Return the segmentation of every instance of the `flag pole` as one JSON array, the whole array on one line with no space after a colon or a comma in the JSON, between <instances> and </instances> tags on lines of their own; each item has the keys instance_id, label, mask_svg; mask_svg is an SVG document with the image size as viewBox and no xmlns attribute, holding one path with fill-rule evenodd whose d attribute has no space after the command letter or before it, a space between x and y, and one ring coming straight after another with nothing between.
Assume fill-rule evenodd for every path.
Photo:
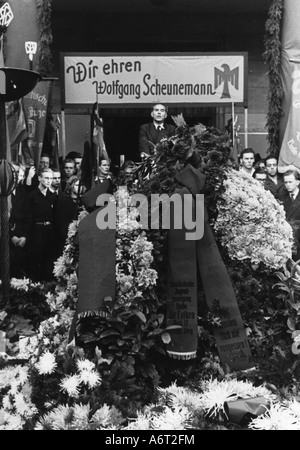
<instances>
[{"instance_id":1,"label":"flag pole","mask_svg":"<svg viewBox=\"0 0 300 450\"><path fill-rule=\"evenodd\" d=\"M234 150L235 142L235 126L234 109L234 102L232 102L232 146Z\"/></svg>"},{"instance_id":2,"label":"flag pole","mask_svg":"<svg viewBox=\"0 0 300 450\"><path fill-rule=\"evenodd\" d=\"M61 133L62 138L61 140L62 144L61 149L62 147L62 153L63 161L66 157L66 135L65 118L65 112L63 108L61 111Z\"/></svg>"},{"instance_id":3,"label":"flag pole","mask_svg":"<svg viewBox=\"0 0 300 450\"><path fill-rule=\"evenodd\" d=\"M245 122L245 148L249 147L248 146L248 108L244 108Z\"/></svg>"},{"instance_id":4,"label":"flag pole","mask_svg":"<svg viewBox=\"0 0 300 450\"><path fill-rule=\"evenodd\" d=\"M97 179L99 182L99 159L100 147L100 143L99 143L96 150L96 167ZM99 116L98 101L98 93L96 88L96 112L95 110L96 117ZM95 122L94 125L95 127Z\"/></svg>"}]
</instances>

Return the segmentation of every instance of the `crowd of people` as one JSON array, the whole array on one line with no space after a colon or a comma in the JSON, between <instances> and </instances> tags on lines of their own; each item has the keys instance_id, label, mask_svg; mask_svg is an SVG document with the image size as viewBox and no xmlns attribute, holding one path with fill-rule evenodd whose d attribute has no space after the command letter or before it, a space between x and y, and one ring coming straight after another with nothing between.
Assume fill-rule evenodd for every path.
<instances>
[{"instance_id":1,"label":"crowd of people","mask_svg":"<svg viewBox=\"0 0 300 450\"><path fill-rule=\"evenodd\" d=\"M18 162L12 162L16 177L16 186L9 198L10 253L10 276L18 278L28 277L34 281L53 281L53 274L54 262L62 255L68 232L69 225L73 220L77 219L80 212L85 206L83 197L87 190L81 181L81 167L82 155L72 152L62 162L61 167L53 167L50 156L45 154L41 155L38 170L31 163L26 167ZM105 159L100 159L98 172L94 184L101 183L105 180L112 180L113 176L110 170L111 162ZM126 160L124 170L129 171L134 167L134 162Z\"/></svg>"},{"instance_id":2,"label":"crowd of people","mask_svg":"<svg viewBox=\"0 0 300 450\"><path fill-rule=\"evenodd\" d=\"M297 262L300 258L300 191L299 187L300 181L300 172L295 169L290 169L283 173L278 173L278 159L274 156L270 154L265 158L259 158L252 148L246 148L240 152L239 157L240 169L252 176L263 185L266 190L270 191L279 203L283 205L286 215L286 219L292 225L295 244L295 250L293 258Z\"/></svg>"}]
</instances>

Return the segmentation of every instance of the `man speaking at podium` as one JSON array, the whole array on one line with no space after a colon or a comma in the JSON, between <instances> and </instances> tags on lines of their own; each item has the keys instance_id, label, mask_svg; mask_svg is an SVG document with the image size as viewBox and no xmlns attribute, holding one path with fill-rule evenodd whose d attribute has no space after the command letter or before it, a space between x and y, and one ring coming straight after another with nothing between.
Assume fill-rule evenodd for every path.
<instances>
[{"instance_id":1,"label":"man speaking at podium","mask_svg":"<svg viewBox=\"0 0 300 450\"><path fill-rule=\"evenodd\" d=\"M167 107L164 105L159 103L154 105L151 114L153 121L145 124L141 125L139 133L139 149L140 155L142 159L149 157L151 154L155 153L156 146L161 140L166 139L174 135L175 135L175 126L165 122L167 115Z\"/></svg>"}]
</instances>

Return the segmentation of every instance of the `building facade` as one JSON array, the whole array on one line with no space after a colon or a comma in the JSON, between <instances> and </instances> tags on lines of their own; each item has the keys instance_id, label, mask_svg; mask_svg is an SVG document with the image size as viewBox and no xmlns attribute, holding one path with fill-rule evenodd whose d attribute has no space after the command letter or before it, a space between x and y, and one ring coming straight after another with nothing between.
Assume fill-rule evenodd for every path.
<instances>
[{"instance_id":1,"label":"building facade","mask_svg":"<svg viewBox=\"0 0 300 450\"><path fill-rule=\"evenodd\" d=\"M63 81L61 75L60 54L69 52L114 54L119 53L156 53L160 54L176 52L185 53L248 52L247 97L247 107L215 106L198 105L179 107L172 105L169 116L182 113L188 124L201 123L224 129L233 111L238 120L238 130L241 147L251 147L263 157L267 154L268 145L266 124L268 84L267 68L263 60L265 26L271 1L266 0L168 0L69 0L51 0L51 17L53 65L51 76L56 78L51 101L53 114L62 114L61 90ZM120 155L135 160L138 156L137 142L139 126L150 119L151 105L147 105L127 108L121 102L113 107L100 109L105 125L105 140L110 155L117 163ZM70 151L82 152L86 136L90 136L90 120L91 108L76 107L63 109L63 126L60 130L63 156ZM31 0L21 0L27 8Z\"/></svg>"}]
</instances>

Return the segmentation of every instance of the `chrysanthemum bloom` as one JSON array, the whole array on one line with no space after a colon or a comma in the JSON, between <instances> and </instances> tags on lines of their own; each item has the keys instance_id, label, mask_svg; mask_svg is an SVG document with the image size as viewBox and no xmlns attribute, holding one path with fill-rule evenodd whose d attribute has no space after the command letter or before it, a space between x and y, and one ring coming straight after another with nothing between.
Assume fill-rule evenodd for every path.
<instances>
[{"instance_id":1,"label":"chrysanthemum bloom","mask_svg":"<svg viewBox=\"0 0 300 450\"><path fill-rule=\"evenodd\" d=\"M266 413L259 416L251 421L249 425L249 429L260 430L300 430L300 423L299 419L292 410L285 406L278 403L274 404L271 403L269 410L266 411Z\"/></svg>"},{"instance_id":2,"label":"chrysanthemum bloom","mask_svg":"<svg viewBox=\"0 0 300 450\"><path fill-rule=\"evenodd\" d=\"M55 362L55 357L52 353L48 352L45 352L40 358L38 362L35 365L40 375L43 374L51 374L55 369L57 365L56 360Z\"/></svg>"},{"instance_id":3,"label":"chrysanthemum bloom","mask_svg":"<svg viewBox=\"0 0 300 450\"><path fill-rule=\"evenodd\" d=\"M79 375L80 381L81 381L86 384L92 389L98 385L99 385L101 381L101 377L100 376L96 371L92 370L82 370Z\"/></svg>"},{"instance_id":4,"label":"chrysanthemum bloom","mask_svg":"<svg viewBox=\"0 0 300 450\"><path fill-rule=\"evenodd\" d=\"M28 291L29 287L28 286L30 282L30 280L26 278L20 279L15 278L11 278L10 283L12 288L16 289L17 290L21 290Z\"/></svg>"},{"instance_id":5,"label":"chrysanthemum bloom","mask_svg":"<svg viewBox=\"0 0 300 450\"><path fill-rule=\"evenodd\" d=\"M93 370L95 368L95 364L91 361L87 359L81 359L76 362L77 367L79 371L86 370Z\"/></svg>"},{"instance_id":6,"label":"chrysanthemum bloom","mask_svg":"<svg viewBox=\"0 0 300 450\"><path fill-rule=\"evenodd\" d=\"M73 397L78 395L79 391L80 379L78 375L69 375L62 380L60 384L61 388L61 390L67 392L68 395L73 396Z\"/></svg>"}]
</instances>

